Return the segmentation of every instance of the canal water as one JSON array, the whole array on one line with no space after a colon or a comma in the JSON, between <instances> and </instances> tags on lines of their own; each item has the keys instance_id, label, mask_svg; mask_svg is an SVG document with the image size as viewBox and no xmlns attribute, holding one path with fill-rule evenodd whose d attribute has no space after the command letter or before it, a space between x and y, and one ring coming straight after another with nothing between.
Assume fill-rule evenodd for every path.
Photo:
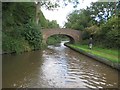
<instances>
[{"instance_id":1,"label":"canal water","mask_svg":"<svg viewBox=\"0 0 120 90\"><path fill-rule=\"evenodd\" d=\"M118 71L93 59L90 58L83 55L68 48L69 47L64 46L64 42L61 42L61 44L56 46L48 46L48 48L44 50L38 51L29 52L17 55L16 54L10 55L3 55L2 60L2 80L3 78L2 83L3 88L14 88L18 87L20 88L24 88L28 87L29 88L89 88L87 89L94 88L118 88L119 84L118 77Z\"/></svg>"}]
</instances>

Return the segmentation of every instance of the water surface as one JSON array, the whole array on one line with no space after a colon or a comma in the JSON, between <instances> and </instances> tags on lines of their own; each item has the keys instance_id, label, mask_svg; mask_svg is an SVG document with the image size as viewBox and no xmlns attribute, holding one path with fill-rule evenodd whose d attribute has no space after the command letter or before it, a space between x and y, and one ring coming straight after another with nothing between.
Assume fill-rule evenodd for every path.
<instances>
[{"instance_id":1,"label":"water surface","mask_svg":"<svg viewBox=\"0 0 120 90\"><path fill-rule=\"evenodd\" d=\"M34 88L90 88L118 88L118 71L93 59L89 58L64 46L64 42L57 46L48 46L48 48L44 50L38 51L29 52L17 55L13 54L14 55L3 55L3 62L2 60L3 66L3 71L2 69L3 77L3 88L9 88L20 87L27 88L25 87Z\"/></svg>"}]
</instances>

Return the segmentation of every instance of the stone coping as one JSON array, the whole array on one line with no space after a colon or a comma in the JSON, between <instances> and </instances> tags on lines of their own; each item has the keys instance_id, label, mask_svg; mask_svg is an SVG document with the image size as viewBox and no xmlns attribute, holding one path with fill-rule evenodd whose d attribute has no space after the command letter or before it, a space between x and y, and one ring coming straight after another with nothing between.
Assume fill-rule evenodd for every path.
<instances>
[{"instance_id":1,"label":"stone coping","mask_svg":"<svg viewBox=\"0 0 120 90\"><path fill-rule=\"evenodd\" d=\"M63 44L66 46L70 48L71 48L71 49L76 51L89 57L99 61L100 62L105 64L115 69L120 70L120 63L115 63L109 60L95 55L90 53L88 53L80 49L77 49L68 45L69 44Z\"/></svg>"}]
</instances>

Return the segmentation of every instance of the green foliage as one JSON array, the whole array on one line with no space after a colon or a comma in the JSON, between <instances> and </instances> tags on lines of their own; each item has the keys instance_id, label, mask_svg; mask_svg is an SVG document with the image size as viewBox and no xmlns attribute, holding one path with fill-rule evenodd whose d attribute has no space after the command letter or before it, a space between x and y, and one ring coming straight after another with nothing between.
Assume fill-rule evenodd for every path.
<instances>
[{"instance_id":1,"label":"green foliage","mask_svg":"<svg viewBox=\"0 0 120 90\"><path fill-rule=\"evenodd\" d=\"M49 21L48 19L47 24L48 25L47 28L59 28L59 23L58 25L56 20Z\"/></svg>"},{"instance_id":2,"label":"green foliage","mask_svg":"<svg viewBox=\"0 0 120 90\"><path fill-rule=\"evenodd\" d=\"M97 21L96 24L100 24L105 22L107 20L112 16L115 15L116 11L115 13L115 9L117 5L117 3L113 2L94 2L90 4L92 5L88 8L89 12L90 10L91 16L93 19L93 20ZM97 18L97 19L96 20L96 18ZM99 21L99 22L98 23L98 21Z\"/></svg>"},{"instance_id":3,"label":"green foliage","mask_svg":"<svg viewBox=\"0 0 120 90\"><path fill-rule=\"evenodd\" d=\"M49 37L47 41L47 44L50 45L57 44L61 42L61 38L57 35L55 35L50 37Z\"/></svg>"},{"instance_id":4,"label":"green foliage","mask_svg":"<svg viewBox=\"0 0 120 90\"><path fill-rule=\"evenodd\" d=\"M46 19L41 10L40 12L40 16L39 14L40 19L39 22L42 28L47 28L47 26L48 24Z\"/></svg>"},{"instance_id":5,"label":"green foliage","mask_svg":"<svg viewBox=\"0 0 120 90\"><path fill-rule=\"evenodd\" d=\"M33 23L29 23L25 25L25 29L22 35L26 38L24 39L27 40L31 46L33 50L34 49L40 49L42 41L41 37L42 39L42 36L38 26Z\"/></svg>"},{"instance_id":6,"label":"green foliage","mask_svg":"<svg viewBox=\"0 0 120 90\"><path fill-rule=\"evenodd\" d=\"M72 4L74 8L77 7L78 3L79 5L79 0L54 0L55 1L47 0L40 0L39 2L40 6L42 6L48 9L49 10L62 6L62 7L65 6L67 6L70 2L71 6ZM61 2L62 1L62 4L60 4Z\"/></svg>"},{"instance_id":7,"label":"green foliage","mask_svg":"<svg viewBox=\"0 0 120 90\"><path fill-rule=\"evenodd\" d=\"M25 38L21 38L17 39L13 37L9 36L3 34L3 38L2 45L3 51L9 53L20 53L26 51L30 51L31 50L28 43L26 43L28 42L23 39Z\"/></svg>"},{"instance_id":8,"label":"green foliage","mask_svg":"<svg viewBox=\"0 0 120 90\"><path fill-rule=\"evenodd\" d=\"M12 53L12 52L19 53L26 51L34 50L39 49L40 49L41 45L42 38L40 30L40 27L37 26L35 22L36 12L36 7L34 2L3 2L2 8L3 10L2 17L3 15L3 31L2 29L3 37L2 35L3 39L3 43L2 44L3 48L3 52Z\"/></svg>"},{"instance_id":9,"label":"green foliage","mask_svg":"<svg viewBox=\"0 0 120 90\"><path fill-rule=\"evenodd\" d=\"M96 46L94 46L92 50L89 49L87 45L77 45L69 44L70 47L74 48L79 50L79 49L86 52L94 55L99 57L104 58L113 62L114 63L120 63L120 60L118 58L118 50L105 48L101 48Z\"/></svg>"},{"instance_id":10,"label":"green foliage","mask_svg":"<svg viewBox=\"0 0 120 90\"><path fill-rule=\"evenodd\" d=\"M85 28L84 32L83 30L83 34L82 37L83 35L83 40L85 40L85 44L86 42L85 38L86 39L88 39L92 36L95 36L93 37L97 36L98 32L99 34L100 28L96 25L92 25L92 26Z\"/></svg>"},{"instance_id":11,"label":"green foliage","mask_svg":"<svg viewBox=\"0 0 120 90\"><path fill-rule=\"evenodd\" d=\"M47 41L47 44L50 45L54 45L60 43L61 41L65 41L65 40L69 41L69 38L67 36L61 35L54 35L50 37L49 37Z\"/></svg>"},{"instance_id":12,"label":"green foliage","mask_svg":"<svg viewBox=\"0 0 120 90\"><path fill-rule=\"evenodd\" d=\"M109 19L106 23L102 24L100 28L101 28L100 32L99 32L97 36L96 34L96 38L99 40L101 40L101 43L106 46L108 47L112 47L119 48L120 44L120 42L119 44L120 40L119 37L120 39L120 34L118 30L119 30L118 25L119 24L118 21L119 20L117 16L113 16L113 17Z\"/></svg>"},{"instance_id":13,"label":"green foliage","mask_svg":"<svg viewBox=\"0 0 120 90\"><path fill-rule=\"evenodd\" d=\"M113 47L119 47L120 45L120 33L119 35L118 30L111 30L113 31L109 31L106 35L107 37L106 38L108 41L110 46Z\"/></svg>"},{"instance_id":14,"label":"green foliage","mask_svg":"<svg viewBox=\"0 0 120 90\"><path fill-rule=\"evenodd\" d=\"M86 30L89 34L93 35L97 33L98 33L99 29L99 27L95 25L94 25L90 27L85 28L87 29Z\"/></svg>"},{"instance_id":15,"label":"green foliage","mask_svg":"<svg viewBox=\"0 0 120 90\"><path fill-rule=\"evenodd\" d=\"M13 2L15 3L11 2L7 3L8 2L3 2L2 8L3 10L2 14L3 13L2 17L3 15L3 25L5 29L5 26L10 27L12 27L13 25L17 26L16 25L22 26L20 25L27 23L31 20L34 19L35 15L35 7L34 3L30 2L25 3L27 2Z\"/></svg>"},{"instance_id":16,"label":"green foliage","mask_svg":"<svg viewBox=\"0 0 120 90\"><path fill-rule=\"evenodd\" d=\"M83 9L79 11L76 11L72 12L69 16L68 14L67 23L65 23L65 27L67 28L71 28L77 30L81 30L82 31L87 27L89 26L89 23L91 19L89 13L89 11L84 9Z\"/></svg>"},{"instance_id":17,"label":"green foliage","mask_svg":"<svg viewBox=\"0 0 120 90\"><path fill-rule=\"evenodd\" d=\"M67 20L68 22L65 23L65 27L68 28L70 28L78 30L82 30L83 32L83 33L82 37L84 41L82 42L85 44L87 44L88 41L87 41L90 36L93 36L94 44L110 48L119 48L120 46L120 42L119 44L120 40L120 35L118 29L120 28L120 24L118 23L120 23L119 14L115 12L115 7L118 11L119 9L119 5L120 5L117 1L116 3L114 2L95 2L93 3L92 3L90 7L87 7L87 9L84 9L72 12L73 13L69 14Z\"/></svg>"},{"instance_id":18,"label":"green foliage","mask_svg":"<svg viewBox=\"0 0 120 90\"><path fill-rule=\"evenodd\" d=\"M59 7L59 2L58 1L54 1L52 2L49 0L40 0L37 5L44 7L49 10Z\"/></svg>"}]
</instances>

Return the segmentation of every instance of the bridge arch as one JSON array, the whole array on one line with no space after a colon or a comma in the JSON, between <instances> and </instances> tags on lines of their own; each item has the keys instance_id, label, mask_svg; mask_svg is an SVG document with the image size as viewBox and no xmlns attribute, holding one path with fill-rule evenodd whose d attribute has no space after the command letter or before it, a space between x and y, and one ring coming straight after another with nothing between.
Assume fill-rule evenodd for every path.
<instances>
[{"instance_id":1,"label":"bridge arch","mask_svg":"<svg viewBox=\"0 0 120 90\"><path fill-rule=\"evenodd\" d=\"M51 35L47 37L45 41L46 41L46 44L48 39L48 38L53 36L56 35L63 35L69 38L70 42L71 43L75 43L75 42L74 38L69 35L63 34L53 34L55 35Z\"/></svg>"},{"instance_id":2,"label":"bridge arch","mask_svg":"<svg viewBox=\"0 0 120 90\"><path fill-rule=\"evenodd\" d=\"M77 30L67 29L63 29L58 28L54 29L44 29L42 30L43 38L43 43L47 44L46 43L47 39L51 36L60 34L58 35L64 35L70 38L70 40L72 43L79 42L80 42L81 38L81 32Z\"/></svg>"}]
</instances>

